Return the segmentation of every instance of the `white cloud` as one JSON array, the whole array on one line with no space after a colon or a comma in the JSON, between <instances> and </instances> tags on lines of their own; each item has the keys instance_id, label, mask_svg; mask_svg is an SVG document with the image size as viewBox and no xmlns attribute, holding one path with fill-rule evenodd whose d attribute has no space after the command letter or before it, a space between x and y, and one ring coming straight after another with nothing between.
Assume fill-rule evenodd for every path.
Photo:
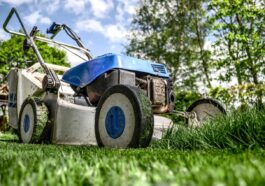
<instances>
[{"instance_id":1,"label":"white cloud","mask_svg":"<svg viewBox=\"0 0 265 186\"><path fill-rule=\"evenodd\" d=\"M39 9L43 10L49 14L51 14L58 10L60 8L61 4L60 5L61 1L62 0L42 0L39 2L37 2L38 7L36 8L41 8Z\"/></svg>"},{"instance_id":2,"label":"white cloud","mask_svg":"<svg viewBox=\"0 0 265 186\"><path fill-rule=\"evenodd\" d=\"M117 21L122 22L126 21L125 20L125 15L127 14L131 15L135 14L137 6L137 4L138 0L130 0L128 1L118 0L118 4L116 8L117 13L115 17Z\"/></svg>"},{"instance_id":3,"label":"white cloud","mask_svg":"<svg viewBox=\"0 0 265 186\"><path fill-rule=\"evenodd\" d=\"M79 14L83 13L85 11L86 3L87 5L87 0L65 0L64 5L64 7L65 9L70 11L78 15Z\"/></svg>"},{"instance_id":4,"label":"white cloud","mask_svg":"<svg viewBox=\"0 0 265 186\"><path fill-rule=\"evenodd\" d=\"M35 0L0 0L0 4L3 3L7 3L14 6L19 6L23 4L28 4L33 2Z\"/></svg>"},{"instance_id":5,"label":"white cloud","mask_svg":"<svg viewBox=\"0 0 265 186\"><path fill-rule=\"evenodd\" d=\"M94 32L98 32L103 33L104 31L103 25L98 21L94 19L90 19L86 20L81 20L76 23L77 29L80 31Z\"/></svg>"},{"instance_id":6,"label":"white cloud","mask_svg":"<svg viewBox=\"0 0 265 186\"><path fill-rule=\"evenodd\" d=\"M114 6L113 0L89 0L91 7L93 15L98 18L102 18L106 17L109 12Z\"/></svg>"},{"instance_id":7,"label":"white cloud","mask_svg":"<svg viewBox=\"0 0 265 186\"><path fill-rule=\"evenodd\" d=\"M129 14L135 14L135 13L139 0L128 0L126 1L122 0L118 0L119 3L122 4L124 8L122 9Z\"/></svg>"},{"instance_id":8,"label":"white cloud","mask_svg":"<svg viewBox=\"0 0 265 186\"><path fill-rule=\"evenodd\" d=\"M125 42L127 33L127 30L121 25L118 24L114 25L107 25L105 28L105 32L102 34L106 37L113 43L120 43Z\"/></svg>"},{"instance_id":9,"label":"white cloud","mask_svg":"<svg viewBox=\"0 0 265 186\"><path fill-rule=\"evenodd\" d=\"M121 2L120 5L119 3L116 9L117 13L115 16L116 20L119 22L123 22L125 18L124 16L125 12L123 7Z\"/></svg>"},{"instance_id":10,"label":"white cloud","mask_svg":"<svg viewBox=\"0 0 265 186\"><path fill-rule=\"evenodd\" d=\"M40 20L40 23L49 25L50 24L53 22L49 19L51 18L45 17L40 17L39 22Z\"/></svg>"},{"instance_id":11,"label":"white cloud","mask_svg":"<svg viewBox=\"0 0 265 186\"><path fill-rule=\"evenodd\" d=\"M6 40L10 38L9 34L7 34L4 30L0 29L0 40Z\"/></svg>"},{"instance_id":12,"label":"white cloud","mask_svg":"<svg viewBox=\"0 0 265 186\"><path fill-rule=\"evenodd\" d=\"M138 1L139 0L134 0L130 1L124 1L125 5L125 9L124 7L125 11L127 11L129 15L130 13L132 15L136 13L136 9L138 4L137 5Z\"/></svg>"},{"instance_id":13,"label":"white cloud","mask_svg":"<svg viewBox=\"0 0 265 186\"><path fill-rule=\"evenodd\" d=\"M36 24L38 19L39 19L40 15L39 11L36 11L24 17L25 21L26 19L27 21L30 25L35 25Z\"/></svg>"},{"instance_id":14,"label":"white cloud","mask_svg":"<svg viewBox=\"0 0 265 186\"><path fill-rule=\"evenodd\" d=\"M72 67L84 62L84 61L86 61L87 60L83 60L86 59L86 56L81 53L79 53L77 54L83 57L84 59L82 59L76 55L71 52L67 50L63 49L66 53L66 56L68 61L71 65ZM76 51L72 50L74 53L77 53Z\"/></svg>"},{"instance_id":15,"label":"white cloud","mask_svg":"<svg viewBox=\"0 0 265 186\"><path fill-rule=\"evenodd\" d=\"M101 34L107 38L110 42L115 43L124 42L126 38L127 32L127 31L123 25L119 24L112 24L102 25L102 23L96 20L92 19L87 19L89 20L81 20L76 23L76 26L79 31L94 32L100 33Z\"/></svg>"},{"instance_id":16,"label":"white cloud","mask_svg":"<svg viewBox=\"0 0 265 186\"><path fill-rule=\"evenodd\" d=\"M34 11L36 12L33 12L30 14L24 17L25 21L26 19L27 21L30 25L36 25L37 22L39 22L43 24L50 24L52 21L51 22L50 18L46 17L39 13L41 12L38 11Z\"/></svg>"},{"instance_id":17,"label":"white cloud","mask_svg":"<svg viewBox=\"0 0 265 186\"><path fill-rule=\"evenodd\" d=\"M76 26L79 31L94 32L100 33L101 34L105 37L112 43L123 43L127 40L126 36L128 35L128 31L127 26L129 25L130 21L127 19L131 17L131 15L135 13L139 0L126 0L128 1L120 0L88 0L91 6L92 12L94 17L93 17L89 19L84 19L77 21ZM103 24L104 23L100 21L103 17L104 19L113 8L114 6L114 1L115 3L115 11L114 16L110 17L115 22L111 23Z\"/></svg>"}]
</instances>

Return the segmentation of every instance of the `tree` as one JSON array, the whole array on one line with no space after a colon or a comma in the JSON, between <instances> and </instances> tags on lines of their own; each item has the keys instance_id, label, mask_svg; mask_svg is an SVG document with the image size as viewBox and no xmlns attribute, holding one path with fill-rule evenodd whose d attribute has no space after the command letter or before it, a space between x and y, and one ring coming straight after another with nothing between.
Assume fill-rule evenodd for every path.
<instances>
[{"instance_id":1,"label":"tree","mask_svg":"<svg viewBox=\"0 0 265 186\"><path fill-rule=\"evenodd\" d=\"M207 28L205 16L205 11L202 7L204 1L200 0L196 1L178 0L171 0L167 1L159 0L143 0L141 5L132 23L132 34L129 45L127 47L127 54L143 58L147 58L161 63L165 63L169 66L175 82L179 86L191 90L197 89L196 85L198 81L203 81L206 86L211 87L211 82L209 65L210 59L210 52L206 50L204 46L207 33Z\"/></svg>"},{"instance_id":2,"label":"tree","mask_svg":"<svg viewBox=\"0 0 265 186\"><path fill-rule=\"evenodd\" d=\"M0 44L0 73L5 76L8 72L12 66L16 66L20 68L24 68L26 66L30 66L38 61L35 55L32 50L30 50L26 53L24 53L23 47L23 43L25 38L20 36L16 36L12 35L10 39L5 41L1 41ZM64 66L70 66L70 65L66 60L66 55L64 51L62 51L50 46L46 43L36 41L36 44L45 62Z\"/></svg>"},{"instance_id":3,"label":"tree","mask_svg":"<svg viewBox=\"0 0 265 186\"><path fill-rule=\"evenodd\" d=\"M265 5L264 1L252 0L212 0L208 9L212 11L210 22L213 26L213 31L216 37L215 48L216 54L220 56L217 60L217 66L219 69L224 68L227 72L225 76L221 75L221 80L230 81L232 77L236 77L238 84L249 83L259 84L261 80L262 75L264 75L265 69L264 61L265 57Z\"/></svg>"}]
</instances>

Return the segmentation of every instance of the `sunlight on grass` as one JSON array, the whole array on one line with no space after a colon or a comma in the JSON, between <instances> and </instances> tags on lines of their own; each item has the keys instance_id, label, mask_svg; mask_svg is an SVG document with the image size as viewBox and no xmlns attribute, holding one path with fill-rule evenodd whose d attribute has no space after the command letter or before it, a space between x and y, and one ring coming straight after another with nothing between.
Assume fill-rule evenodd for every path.
<instances>
[{"instance_id":1,"label":"sunlight on grass","mask_svg":"<svg viewBox=\"0 0 265 186\"><path fill-rule=\"evenodd\" d=\"M234 113L224 118L219 118L210 122L201 128L190 129L180 125L177 130L169 131L163 140L153 143L151 147L144 149L111 149L94 147L33 144L20 144L14 134L10 133L4 134L0 133L0 185L125 185L203 185L264 185L265 181L265 157L264 144L265 117L264 110L259 111L253 110L248 110L241 113Z\"/></svg>"}]
</instances>

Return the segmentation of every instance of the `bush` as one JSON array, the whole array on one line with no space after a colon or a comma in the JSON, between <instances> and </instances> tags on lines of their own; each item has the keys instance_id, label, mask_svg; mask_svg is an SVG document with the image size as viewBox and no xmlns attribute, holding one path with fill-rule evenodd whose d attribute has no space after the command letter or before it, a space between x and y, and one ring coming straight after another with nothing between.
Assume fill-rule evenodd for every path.
<instances>
[{"instance_id":1,"label":"bush","mask_svg":"<svg viewBox=\"0 0 265 186\"><path fill-rule=\"evenodd\" d=\"M209 92L209 96L220 101L224 104L225 104L227 108L233 108L251 106L261 106L263 100L262 99L265 95L265 85L263 84L259 84L257 85L249 83L250 84L245 84L241 85L233 86L229 88L217 87L212 88Z\"/></svg>"}]
</instances>

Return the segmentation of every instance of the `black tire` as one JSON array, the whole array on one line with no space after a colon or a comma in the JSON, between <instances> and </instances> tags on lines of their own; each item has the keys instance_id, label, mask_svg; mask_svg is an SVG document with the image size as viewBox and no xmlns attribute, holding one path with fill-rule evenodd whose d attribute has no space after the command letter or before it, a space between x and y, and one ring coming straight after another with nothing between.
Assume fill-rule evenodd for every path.
<instances>
[{"instance_id":1,"label":"black tire","mask_svg":"<svg viewBox=\"0 0 265 186\"><path fill-rule=\"evenodd\" d=\"M44 128L45 128L47 120L47 111L48 113L46 106L38 101L36 101L32 98L27 98L23 103L20 110L18 125L18 133L20 141L20 142L25 143L37 143L41 142L42 137Z\"/></svg>"},{"instance_id":2,"label":"black tire","mask_svg":"<svg viewBox=\"0 0 265 186\"><path fill-rule=\"evenodd\" d=\"M150 143L153 134L154 122L153 113L151 108L151 104L149 100L143 93L143 92L135 87L122 85L115 85L107 90L103 95L100 100L98 106L96 110L95 125L95 131L97 142L100 147L121 148L128 148L147 147Z\"/></svg>"},{"instance_id":3,"label":"black tire","mask_svg":"<svg viewBox=\"0 0 265 186\"><path fill-rule=\"evenodd\" d=\"M197 119L201 124L202 125L204 121L208 120L210 118L216 117L222 115L226 115L226 111L224 107L216 100L209 98L202 98L204 99L200 99L192 103L192 105L185 111L190 112L195 112L197 116ZM206 116L202 115L202 112L206 112L208 111L212 112L212 115ZM204 108L200 109L203 111L201 112L199 111L199 107L203 106L204 104ZM189 121L190 120L186 119L186 123L190 126Z\"/></svg>"}]
</instances>

